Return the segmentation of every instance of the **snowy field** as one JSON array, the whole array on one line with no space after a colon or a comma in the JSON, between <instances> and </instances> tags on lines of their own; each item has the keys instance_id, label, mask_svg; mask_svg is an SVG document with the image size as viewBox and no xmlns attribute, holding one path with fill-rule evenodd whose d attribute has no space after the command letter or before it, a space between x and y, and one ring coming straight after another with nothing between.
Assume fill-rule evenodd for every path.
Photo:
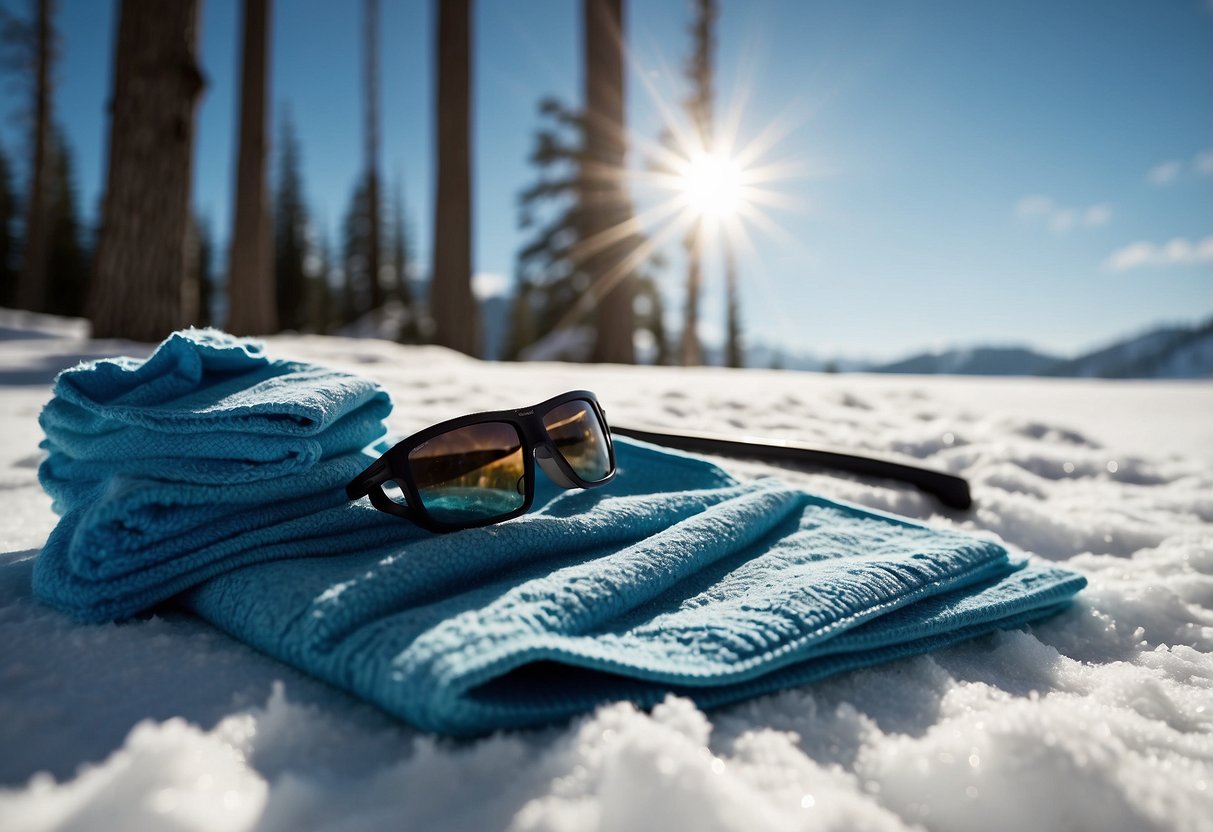
<instances>
[{"instance_id":1,"label":"snowy field","mask_svg":"<svg viewBox=\"0 0 1213 832\"><path fill-rule=\"evenodd\" d=\"M920 493L891 484L787 470L778 474L827 495L1001 538L1009 547L1076 568L1091 581L1069 612L1041 624L707 713L673 697L648 714L621 703L566 725L463 742L436 740L242 645L187 616L169 613L121 625L79 626L31 599L30 564L56 520L36 481L39 412L55 371L78 360L148 348L85 340L72 329L39 337L0 322L0 731L0 829L201 829L837 830L1211 829L1213 814L1213 383L834 376L778 372L486 364L443 351L353 340L285 337L270 339L271 352L360 372L382 381L396 401L392 430L402 433L469 411L528 404L569 388L592 388L618 424L750 433L915 458L971 478L977 507L968 515L944 511ZM767 465L730 461L725 466L743 476L772 472Z\"/></svg>"}]
</instances>

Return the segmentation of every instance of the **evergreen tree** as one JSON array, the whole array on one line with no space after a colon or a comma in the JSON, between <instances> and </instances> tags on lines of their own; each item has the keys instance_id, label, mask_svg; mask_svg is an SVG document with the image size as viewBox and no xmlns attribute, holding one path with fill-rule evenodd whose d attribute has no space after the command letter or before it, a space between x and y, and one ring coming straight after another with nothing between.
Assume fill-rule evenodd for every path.
<instances>
[{"instance_id":1,"label":"evergreen tree","mask_svg":"<svg viewBox=\"0 0 1213 832\"><path fill-rule=\"evenodd\" d=\"M351 195L349 206L342 225L341 271L343 277L340 308L338 318L341 325L349 324L371 309L371 297L369 267L370 223L367 179L360 176Z\"/></svg>"},{"instance_id":2,"label":"evergreen tree","mask_svg":"<svg viewBox=\"0 0 1213 832\"><path fill-rule=\"evenodd\" d=\"M382 306L384 299L381 281L382 230L379 164L379 142L380 132L379 109L379 0L364 0L364 73L366 178L368 223L367 228L368 241L366 247L369 300L370 307L376 309Z\"/></svg>"},{"instance_id":3,"label":"evergreen tree","mask_svg":"<svg viewBox=\"0 0 1213 832\"><path fill-rule=\"evenodd\" d=\"M319 334L327 334L335 324L334 315L333 291L330 283L333 271L328 235L322 228L313 244L316 266L314 272L307 274L307 286L310 329Z\"/></svg>"},{"instance_id":4,"label":"evergreen tree","mask_svg":"<svg viewBox=\"0 0 1213 832\"><path fill-rule=\"evenodd\" d=\"M43 308L51 314L78 317L84 314L89 282L89 257L82 237L72 159L62 128L56 128L52 133L46 184L46 211L47 233L46 260L47 294Z\"/></svg>"},{"instance_id":5,"label":"evergreen tree","mask_svg":"<svg viewBox=\"0 0 1213 832\"><path fill-rule=\"evenodd\" d=\"M510 314L510 329L505 352L506 358L517 358L523 349L559 328L577 325L596 325L597 308L584 302L592 283L585 254L583 213L584 199L580 178L584 156L583 117L555 99L544 99L539 106L541 124L530 159L538 173L538 180L519 196L519 227L533 232L533 239L518 252L515 276L516 288ZM651 333L659 364L669 360L660 294L648 269L661 267L660 259L654 256L628 270L627 278L634 285L635 328ZM647 237L635 231L614 244L615 254L621 261L634 259L648 244Z\"/></svg>"},{"instance_id":6,"label":"evergreen tree","mask_svg":"<svg viewBox=\"0 0 1213 832\"><path fill-rule=\"evenodd\" d=\"M391 255L390 259L394 282L394 293L403 310L403 318L397 340L402 343L419 343L426 327L420 317L421 311L414 299L411 283L412 263L411 258L412 246L404 199L403 182L397 182L392 207Z\"/></svg>"},{"instance_id":7,"label":"evergreen tree","mask_svg":"<svg viewBox=\"0 0 1213 832\"><path fill-rule=\"evenodd\" d=\"M303 190L299 142L289 115L284 113L279 139L277 179L273 210L275 259L275 275L278 323L282 328L303 331L310 319L308 288L306 269L309 256L308 243L308 219Z\"/></svg>"},{"instance_id":8,"label":"evergreen tree","mask_svg":"<svg viewBox=\"0 0 1213 832\"><path fill-rule=\"evenodd\" d=\"M212 304L214 300L215 264L215 253L214 236L210 219L195 215L193 219L194 233L197 248L196 259L198 311L195 316L196 326L210 326L213 322Z\"/></svg>"},{"instance_id":9,"label":"evergreen tree","mask_svg":"<svg viewBox=\"0 0 1213 832\"><path fill-rule=\"evenodd\" d=\"M14 188L9 160L0 146L0 306L11 307L15 304L19 274L16 264L18 250L18 240L14 227L19 211L18 200Z\"/></svg>"},{"instance_id":10,"label":"evergreen tree","mask_svg":"<svg viewBox=\"0 0 1213 832\"><path fill-rule=\"evenodd\" d=\"M57 34L54 23L56 11L54 0L31 0L32 11L29 19L25 21L3 10L3 36L6 48L6 64L28 78L29 109L26 114L30 131L28 144L29 164L27 170L22 255L14 305L33 311L44 311L50 294L48 283L48 249L50 233L50 168L52 163L54 66L57 59Z\"/></svg>"}]
</instances>

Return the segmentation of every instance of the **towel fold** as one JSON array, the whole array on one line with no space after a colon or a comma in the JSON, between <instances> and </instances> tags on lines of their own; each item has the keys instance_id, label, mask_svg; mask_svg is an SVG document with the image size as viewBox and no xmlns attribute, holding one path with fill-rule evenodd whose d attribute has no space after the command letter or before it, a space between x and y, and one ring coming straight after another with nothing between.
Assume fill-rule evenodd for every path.
<instances>
[{"instance_id":1,"label":"towel fold","mask_svg":"<svg viewBox=\"0 0 1213 832\"><path fill-rule=\"evenodd\" d=\"M60 373L55 383L55 394L38 419L47 437L40 446L49 453L38 474L58 513L95 501L99 486L119 474L169 483L224 484L272 479L309 470L320 461L357 452L385 433L383 422L392 407L386 392L368 379L304 363L268 360L259 344L212 330L192 330L171 334L146 361L123 357L87 363Z\"/></svg>"},{"instance_id":2,"label":"towel fold","mask_svg":"<svg viewBox=\"0 0 1213 832\"><path fill-rule=\"evenodd\" d=\"M99 460L84 437L133 430L192 438L199 459L235 467L243 473L225 485L174 478L160 467L172 442L148 445L142 470L137 457L97 483L86 499L62 489L66 512L34 566L37 595L87 621L128 617L170 598L236 637L426 729L458 735L550 722L622 697L647 706L674 690L710 707L928 649L1058 612L1085 583L1076 573L1011 558L999 543L828 500L770 479L740 482L708 461L617 438L618 477L604 489L562 491L542 481L532 513L503 524L439 536L345 499L340 488L370 458L322 436L353 414L379 412L387 398L369 382L307 365L267 362L254 346L209 332L177 334L146 361L101 362L62 374L54 392L77 411L51 404L44 419L49 452L43 482L60 489L60 472ZM283 467L252 453L227 454L213 437L286 439L305 427L326 450ZM372 441L383 432L378 426L352 435Z\"/></svg>"}]
</instances>

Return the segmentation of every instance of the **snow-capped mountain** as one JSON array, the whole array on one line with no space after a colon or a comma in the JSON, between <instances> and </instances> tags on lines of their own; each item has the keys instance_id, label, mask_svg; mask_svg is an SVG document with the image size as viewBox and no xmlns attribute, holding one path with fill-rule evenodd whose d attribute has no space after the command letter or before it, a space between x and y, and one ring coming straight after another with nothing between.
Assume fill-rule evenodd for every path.
<instances>
[{"instance_id":1,"label":"snow-capped mountain","mask_svg":"<svg viewBox=\"0 0 1213 832\"><path fill-rule=\"evenodd\" d=\"M919 354L888 364L869 366L866 371L881 373L1050 376L1100 378L1213 378L1213 318L1195 327L1165 327L1129 337L1071 359L1065 359L1021 347L978 347Z\"/></svg>"}]
</instances>

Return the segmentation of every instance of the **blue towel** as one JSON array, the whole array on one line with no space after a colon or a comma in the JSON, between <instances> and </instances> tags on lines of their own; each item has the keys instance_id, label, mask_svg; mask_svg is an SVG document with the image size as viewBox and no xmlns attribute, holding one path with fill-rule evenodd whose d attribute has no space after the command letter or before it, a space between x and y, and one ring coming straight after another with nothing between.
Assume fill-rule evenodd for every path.
<instances>
[{"instance_id":1,"label":"blue towel","mask_svg":"<svg viewBox=\"0 0 1213 832\"><path fill-rule=\"evenodd\" d=\"M320 461L360 451L386 431L382 421L392 409L388 394L367 379L303 363L268 360L259 344L210 329L173 333L146 361L124 357L87 363L61 373L55 381L54 397L39 415L48 454L38 473L58 512L92 501L99 486L117 473L172 483L226 484L270 479L310 469Z\"/></svg>"},{"instance_id":2,"label":"blue towel","mask_svg":"<svg viewBox=\"0 0 1213 832\"><path fill-rule=\"evenodd\" d=\"M264 558L351 551L382 540L393 526L368 507L347 505L341 487L366 465L361 450L385 433L383 419L391 410L391 400L380 387L363 378L297 362L268 360L258 344L211 330L192 330L172 335L146 360L118 358L83 364L57 376L53 397L40 415L48 454L39 467L39 478L63 518L51 535L34 575L35 589L47 600L87 622L127 618L168 599L209 576Z\"/></svg>"},{"instance_id":3,"label":"blue towel","mask_svg":"<svg viewBox=\"0 0 1213 832\"><path fill-rule=\"evenodd\" d=\"M1059 568L1011 559L1002 545L838 502L768 479L741 483L710 462L640 443L616 439L619 475L610 487L564 492L546 483L536 495L536 510L514 521L449 535L433 535L371 509L363 501L347 504L339 491L346 477L370 460L357 451L225 488L126 471L104 480L89 503L70 506L35 564L35 592L82 619L124 618L169 597L246 643L373 702L423 729L469 736L498 728L545 724L620 698L650 706L672 690L707 706L720 705L1047 616L1065 607L1085 580ZM289 410L296 372L308 397L317 395L316 368L285 369L256 411ZM359 387L337 373L324 400L337 407ZM206 434L181 408L162 408L127 386L125 396L142 400L141 413L174 409L181 423ZM76 386L107 402L99 375ZM93 409L98 433L109 429L105 405ZM173 402L195 401L192 392L172 387ZM51 447L64 447L48 428ZM195 342L183 334L178 350ZM124 372L138 372L138 364L124 364Z\"/></svg>"}]
</instances>

